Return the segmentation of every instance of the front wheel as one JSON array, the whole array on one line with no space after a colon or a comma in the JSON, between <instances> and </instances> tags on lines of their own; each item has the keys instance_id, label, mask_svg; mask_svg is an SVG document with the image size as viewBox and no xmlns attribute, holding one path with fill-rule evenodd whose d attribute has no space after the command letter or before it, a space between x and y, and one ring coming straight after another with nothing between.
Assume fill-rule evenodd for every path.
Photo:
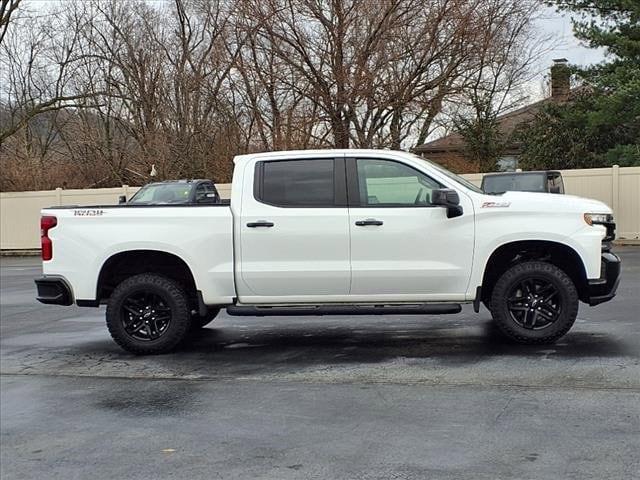
<instances>
[{"instance_id":1,"label":"front wheel","mask_svg":"<svg viewBox=\"0 0 640 480\"><path fill-rule=\"evenodd\" d=\"M494 287L491 298L491 312L494 320L501 331L516 342L527 344L539 344L552 343L567 333L572 326L577 316L579 299L575 286L567 274L556 266L545 262L531 261L517 264L506 271L498 280Z\"/></svg>"},{"instance_id":2,"label":"front wheel","mask_svg":"<svg viewBox=\"0 0 640 480\"><path fill-rule=\"evenodd\" d=\"M107 326L114 341L124 349L136 355L169 353L186 337L190 326L190 314L188 297L180 285L167 277L154 274L139 274L126 279L116 287L108 301L106 313Z\"/></svg>"}]
</instances>

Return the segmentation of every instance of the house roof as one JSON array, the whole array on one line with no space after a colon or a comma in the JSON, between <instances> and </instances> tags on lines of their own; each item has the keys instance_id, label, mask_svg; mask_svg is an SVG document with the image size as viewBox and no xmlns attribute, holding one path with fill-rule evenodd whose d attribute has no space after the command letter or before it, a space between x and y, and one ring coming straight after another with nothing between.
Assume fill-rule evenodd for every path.
<instances>
[{"instance_id":1,"label":"house roof","mask_svg":"<svg viewBox=\"0 0 640 480\"><path fill-rule=\"evenodd\" d=\"M516 128L519 124L529 121L533 119L543 106L553 99L549 97L496 117L498 126L502 134L506 136L510 135ZM464 148L464 138L458 133L452 133L438 139L417 146L412 150L416 153L459 151Z\"/></svg>"}]
</instances>

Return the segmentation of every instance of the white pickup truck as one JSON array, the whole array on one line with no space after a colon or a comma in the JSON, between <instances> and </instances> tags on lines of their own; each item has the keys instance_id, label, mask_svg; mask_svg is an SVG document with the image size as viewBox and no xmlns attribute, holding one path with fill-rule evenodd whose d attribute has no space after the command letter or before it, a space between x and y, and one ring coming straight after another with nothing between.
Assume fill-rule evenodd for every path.
<instances>
[{"instance_id":1,"label":"white pickup truck","mask_svg":"<svg viewBox=\"0 0 640 480\"><path fill-rule=\"evenodd\" d=\"M459 313L462 303L473 303L476 313L483 302L504 334L521 343L552 343L570 329L577 315L579 300L593 306L613 298L619 281L620 259L609 250L615 226L610 208L598 201L565 195L519 192L489 195L444 168L406 152L370 150L319 150L252 154L236 157L230 204L122 205L52 207L42 210L41 229L44 276L35 280L40 303L97 307L105 303L107 326L114 340L123 348L138 355L171 352L192 330L210 322L223 307L230 315L413 314Z\"/></svg>"}]
</instances>

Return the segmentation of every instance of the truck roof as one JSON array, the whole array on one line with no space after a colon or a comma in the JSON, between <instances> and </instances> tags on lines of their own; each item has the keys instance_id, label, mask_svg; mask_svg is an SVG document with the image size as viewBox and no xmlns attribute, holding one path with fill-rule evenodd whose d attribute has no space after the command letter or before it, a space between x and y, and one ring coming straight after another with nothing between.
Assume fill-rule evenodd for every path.
<instances>
[{"instance_id":1,"label":"truck roof","mask_svg":"<svg viewBox=\"0 0 640 480\"><path fill-rule=\"evenodd\" d=\"M408 152L398 150L376 149L312 149L310 150L300 150L274 151L254 153L239 155L234 158L234 163L239 163L251 159L265 159L287 155L299 157L296 160L312 159L319 155L323 156L340 155L379 155L382 153L391 153L407 155L412 155Z\"/></svg>"}]
</instances>

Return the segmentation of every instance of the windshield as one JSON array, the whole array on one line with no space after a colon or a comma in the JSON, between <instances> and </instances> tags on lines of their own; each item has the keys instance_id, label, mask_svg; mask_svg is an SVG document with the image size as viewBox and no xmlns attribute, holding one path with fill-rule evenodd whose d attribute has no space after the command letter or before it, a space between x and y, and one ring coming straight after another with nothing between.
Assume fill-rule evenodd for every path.
<instances>
[{"instance_id":1,"label":"windshield","mask_svg":"<svg viewBox=\"0 0 640 480\"><path fill-rule=\"evenodd\" d=\"M141 188L127 203L130 204L183 204L190 202L190 195L193 185L189 183L157 183L147 185Z\"/></svg>"},{"instance_id":2,"label":"windshield","mask_svg":"<svg viewBox=\"0 0 640 480\"><path fill-rule=\"evenodd\" d=\"M416 155L412 155L416 158L428 164L435 169L440 173L446 176L456 182L473 191L477 193L484 193L482 190L472 183L460 176L453 173L436 163Z\"/></svg>"},{"instance_id":3,"label":"windshield","mask_svg":"<svg viewBox=\"0 0 640 480\"><path fill-rule=\"evenodd\" d=\"M515 173L511 175L507 174L491 176L484 176L482 185L485 193L503 193L507 191L546 192L546 175L539 173Z\"/></svg>"}]
</instances>

